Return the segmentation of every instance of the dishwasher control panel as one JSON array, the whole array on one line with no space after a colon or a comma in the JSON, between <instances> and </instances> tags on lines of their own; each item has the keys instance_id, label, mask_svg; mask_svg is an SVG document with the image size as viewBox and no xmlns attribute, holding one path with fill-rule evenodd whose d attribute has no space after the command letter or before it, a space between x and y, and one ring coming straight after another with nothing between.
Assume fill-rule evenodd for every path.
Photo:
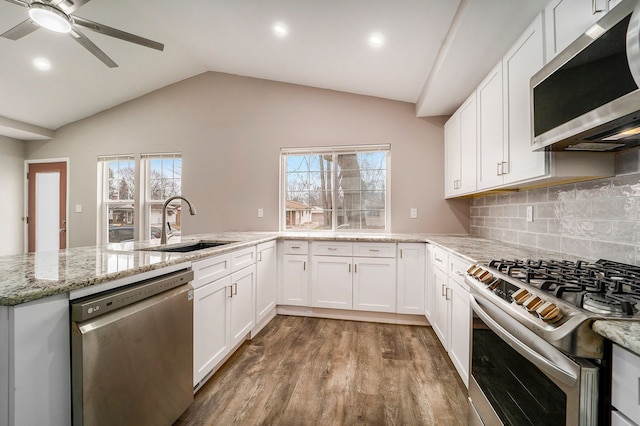
<instances>
[{"instance_id":1,"label":"dishwasher control panel","mask_svg":"<svg viewBox=\"0 0 640 426\"><path fill-rule=\"evenodd\" d=\"M147 280L107 292L74 301L71 305L71 320L75 322L80 322L91 319L112 311L135 303L180 286L187 284L193 280L194 273L190 270L184 270ZM188 293L189 300L193 300L193 292Z\"/></svg>"}]
</instances>

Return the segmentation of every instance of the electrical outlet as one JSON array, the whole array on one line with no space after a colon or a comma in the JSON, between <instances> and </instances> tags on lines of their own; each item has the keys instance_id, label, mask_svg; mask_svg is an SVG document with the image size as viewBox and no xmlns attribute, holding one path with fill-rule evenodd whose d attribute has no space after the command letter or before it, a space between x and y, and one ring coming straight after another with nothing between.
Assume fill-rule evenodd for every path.
<instances>
[{"instance_id":1,"label":"electrical outlet","mask_svg":"<svg viewBox=\"0 0 640 426\"><path fill-rule=\"evenodd\" d=\"M262 208L259 208L257 212L257 214L258 218L262 218L264 216L264 212Z\"/></svg>"},{"instance_id":2,"label":"electrical outlet","mask_svg":"<svg viewBox=\"0 0 640 426\"><path fill-rule=\"evenodd\" d=\"M526 221L529 222L533 222L534 219L533 214L533 206L526 206Z\"/></svg>"},{"instance_id":3,"label":"electrical outlet","mask_svg":"<svg viewBox=\"0 0 640 426\"><path fill-rule=\"evenodd\" d=\"M82 205L78 204L76 205L75 206L75 212L77 213L81 213L82 211Z\"/></svg>"},{"instance_id":4,"label":"electrical outlet","mask_svg":"<svg viewBox=\"0 0 640 426\"><path fill-rule=\"evenodd\" d=\"M411 208L410 213L410 217L414 219L418 217L418 209L416 208Z\"/></svg>"}]
</instances>

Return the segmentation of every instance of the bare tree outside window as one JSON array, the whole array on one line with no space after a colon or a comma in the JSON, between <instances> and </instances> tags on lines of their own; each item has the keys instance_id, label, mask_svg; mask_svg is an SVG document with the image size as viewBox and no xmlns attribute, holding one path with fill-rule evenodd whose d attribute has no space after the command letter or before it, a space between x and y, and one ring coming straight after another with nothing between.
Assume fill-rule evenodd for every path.
<instances>
[{"instance_id":1,"label":"bare tree outside window","mask_svg":"<svg viewBox=\"0 0 640 426\"><path fill-rule=\"evenodd\" d=\"M285 207L284 228L288 230L324 230L347 229L360 230L387 229L386 197L387 161L388 150L375 151L311 153L283 155Z\"/></svg>"},{"instance_id":2,"label":"bare tree outside window","mask_svg":"<svg viewBox=\"0 0 640 426\"><path fill-rule=\"evenodd\" d=\"M167 209L167 223L162 224L162 209L165 199L181 194L182 157L178 154L155 154L153 155L143 155L141 160L145 162L146 178L146 207L147 238L152 239L160 238L162 226L167 226L169 239L180 235L181 229L181 204L179 200L171 203Z\"/></svg>"}]
</instances>

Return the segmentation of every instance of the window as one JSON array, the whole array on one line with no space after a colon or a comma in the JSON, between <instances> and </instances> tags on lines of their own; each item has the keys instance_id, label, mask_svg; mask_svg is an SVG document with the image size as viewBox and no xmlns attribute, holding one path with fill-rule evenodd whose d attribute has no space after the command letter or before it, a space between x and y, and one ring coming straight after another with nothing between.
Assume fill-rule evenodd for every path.
<instances>
[{"instance_id":1,"label":"window","mask_svg":"<svg viewBox=\"0 0 640 426\"><path fill-rule=\"evenodd\" d=\"M101 240L109 242L120 242L133 240L133 234L135 219L135 160L132 154L123 156L99 157L99 169L102 173L101 202L102 207L100 211L103 225Z\"/></svg>"},{"instance_id":2,"label":"window","mask_svg":"<svg viewBox=\"0 0 640 426\"><path fill-rule=\"evenodd\" d=\"M162 226L162 208L165 201L171 197L181 195L181 178L182 162L180 154L151 154L142 156L142 161L145 172L144 178L145 186L145 219L146 229L143 239L153 239L160 238ZM181 200L171 202L167 209L168 237L179 235L181 228Z\"/></svg>"},{"instance_id":3,"label":"window","mask_svg":"<svg viewBox=\"0 0 640 426\"><path fill-rule=\"evenodd\" d=\"M181 178L182 162L180 154L145 154L140 157L140 177L136 182L137 161L134 155L104 156L98 157L98 168L101 187L98 197L100 220L98 232L98 241L106 243L133 241L136 235L141 239L151 239L160 238L162 226L162 208L166 199L181 194ZM179 200L171 203L167 209L168 237L180 235L181 225L181 204ZM143 191L137 191L136 183ZM141 208L137 208L136 201Z\"/></svg>"},{"instance_id":4,"label":"window","mask_svg":"<svg viewBox=\"0 0 640 426\"><path fill-rule=\"evenodd\" d=\"M317 231L328 230L389 231L389 195L388 190L390 145L377 146L345 147L306 149L281 149L281 173L283 199L281 206L281 230Z\"/></svg>"}]
</instances>

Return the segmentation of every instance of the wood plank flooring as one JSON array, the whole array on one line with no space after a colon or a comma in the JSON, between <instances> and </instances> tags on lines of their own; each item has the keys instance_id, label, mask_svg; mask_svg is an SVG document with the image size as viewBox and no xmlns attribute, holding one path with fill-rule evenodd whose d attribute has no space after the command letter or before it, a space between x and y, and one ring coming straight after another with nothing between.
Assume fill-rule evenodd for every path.
<instances>
[{"instance_id":1,"label":"wood plank flooring","mask_svg":"<svg viewBox=\"0 0 640 426\"><path fill-rule=\"evenodd\" d=\"M174 425L277 425L281 426L330 425L467 425L467 390L430 327L407 326L288 316L277 316L251 341L244 344L227 362L195 395L195 401Z\"/></svg>"}]
</instances>

